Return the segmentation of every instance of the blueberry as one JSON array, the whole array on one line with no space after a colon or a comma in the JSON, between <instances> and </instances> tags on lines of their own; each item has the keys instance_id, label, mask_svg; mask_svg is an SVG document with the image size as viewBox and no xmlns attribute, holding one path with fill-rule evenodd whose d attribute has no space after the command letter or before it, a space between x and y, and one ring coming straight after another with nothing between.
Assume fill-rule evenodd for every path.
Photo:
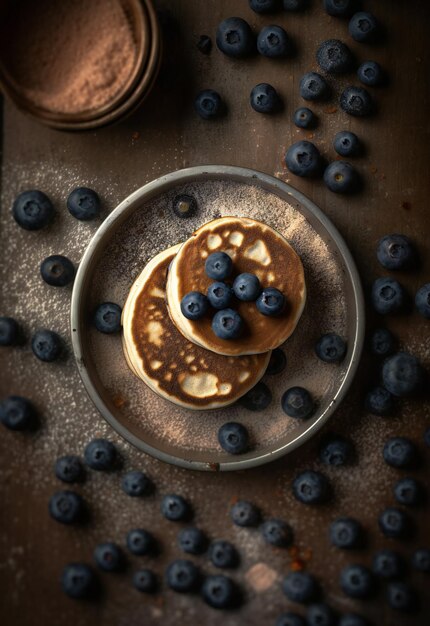
<instances>
[{"instance_id":1,"label":"blueberry","mask_svg":"<svg viewBox=\"0 0 430 626\"><path fill-rule=\"evenodd\" d=\"M151 482L147 475L143 472L139 471L131 471L123 476L121 485L124 492L128 495L132 497L137 497L147 495L151 489Z\"/></svg>"},{"instance_id":2,"label":"blueberry","mask_svg":"<svg viewBox=\"0 0 430 626\"><path fill-rule=\"evenodd\" d=\"M72 216L79 220L86 221L91 220L99 216L100 210L100 199L97 193L91 189L84 187L80 187L73 190L67 198L67 208Z\"/></svg>"},{"instance_id":3,"label":"blueberry","mask_svg":"<svg viewBox=\"0 0 430 626\"><path fill-rule=\"evenodd\" d=\"M359 2L356 0L324 0L324 8L327 13L332 16L339 17L348 17L352 15L355 11Z\"/></svg>"},{"instance_id":4,"label":"blueberry","mask_svg":"<svg viewBox=\"0 0 430 626\"><path fill-rule=\"evenodd\" d=\"M345 194L357 192L360 182L358 174L354 167L348 162L339 160L329 164L324 171L323 178L328 189L335 193Z\"/></svg>"},{"instance_id":5,"label":"blueberry","mask_svg":"<svg viewBox=\"0 0 430 626\"><path fill-rule=\"evenodd\" d=\"M198 320L205 316L209 309L209 302L207 297L202 293L195 291L191 291L184 296L181 301L180 306L182 314L188 319L193 321Z\"/></svg>"},{"instance_id":6,"label":"blueberry","mask_svg":"<svg viewBox=\"0 0 430 626\"><path fill-rule=\"evenodd\" d=\"M214 280L221 281L225 280L231 275L233 268L233 263L231 257L227 254L223 252L216 252L209 255L205 263L205 271L208 277Z\"/></svg>"},{"instance_id":7,"label":"blueberry","mask_svg":"<svg viewBox=\"0 0 430 626\"><path fill-rule=\"evenodd\" d=\"M194 108L196 112L202 119L209 120L219 118L224 112L224 105L220 94L214 90L210 89L206 89L199 92L195 98L194 103Z\"/></svg>"},{"instance_id":8,"label":"blueberry","mask_svg":"<svg viewBox=\"0 0 430 626\"><path fill-rule=\"evenodd\" d=\"M18 345L20 338L20 328L17 322L13 318L9 317L0 317L0 346L9 346Z\"/></svg>"},{"instance_id":9,"label":"blueberry","mask_svg":"<svg viewBox=\"0 0 430 626\"><path fill-rule=\"evenodd\" d=\"M212 329L215 335L220 338L226 340L233 340L239 338L243 331L243 321L239 313L230 308L229 308L218 311L215 314L212 320Z\"/></svg>"},{"instance_id":10,"label":"blueberry","mask_svg":"<svg viewBox=\"0 0 430 626\"><path fill-rule=\"evenodd\" d=\"M277 112L281 107L281 100L275 88L266 83L259 83L251 90L250 97L250 103L252 108L257 112L265 114L269 114Z\"/></svg>"},{"instance_id":11,"label":"blueberry","mask_svg":"<svg viewBox=\"0 0 430 626\"><path fill-rule=\"evenodd\" d=\"M230 306L233 296L233 292L232 288L228 285L222 282L216 281L210 285L207 291L207 298L211 306L216 309L224 309Z\"/></svg>"},{"instance_id":12,"label":"blueberry","mask_svg":"<svg viewBox=\"0 0 430 626\"><path fill-rule=\"evenodd\" d=\"M233 604L237 595L236 588L233 582L229 577L222 575L210 575L205 578L201 591L203 599L208 605L214 608L219 609L227 608Z\"/></svg>"},{"instance_id":13,"label":"blueberry","mask_svg":"<svg viewBox=\"0 0 430 626\"><path fill-rule=\"evenodd\" d=\"M377 247L377 258L380 264L385 268L389 270L398 270L409 269L415 265L417 260L417 256L416 251L412 242L409 238L404 235L398 234L392 234L382 237L379 241Z\"/></svg>"},{"instance_id":14,"label":"blueberry","mask_svg":"<svg viewBox=\"0 0 430 626\"><path fill-rule=\"evenodd\" d=\"M370 626L367 620L361 616L355 613L348 613L341 616L337 626Z\"/></svg>"},{"instance_id":15,"label":"blueberry","mask_svg":"<svg viewBox=\"0 0 430 626\"><path fill-rule=\"evenodd\" d=\"M397 482L394 487L394 494L396 501L400 504L410 506L418 505L423 499L423 490L421 485L414 478L406 477Z\"/></svg>"},{"instance_id":16,"label":"blueberry","mask_svg":"<svg viewBox=\"0 0 430 626\"><path fill-rule=\"evenodd\" d=\"M60 355L63 348L63 344L60 336L54 332L46 329L42 329L34 333L31 342L32 351L39 360L46 362L51 362L56 360Z\"/></svg>"},{"instance_id":17,"label":"blueberry","mask_svg":"<svg viewBox=\"0 0 430 626\"><path fill-rule=\"evenodd\" d=\"M270 390L267 385L260 381L251 389L240 399L240 404L245 408L252 411L261 411L266 409L270 404L272 400L272 394Z\"/></svg>"},{"instance_id":18,"label":"blueberry","mask_svg":"<svg viewBox=\"0 0 430 626\"><path fill-rule=\"evenodd\" d=\"M290 12L297 12L305 10L309 5L310 1L311 0L283 0L283 7L285 11Z\"/></svg>"},{"instance_id":19,"label":"blueberry","mask_svg":"<svg viewBox=\"0 0 430 626\"><path fill-rule=\"evenodd\" d=\"M392 437L385 444L383 450L384 459L387 464L394 467L403 468L412 466L416 459L417 451L415 446L411 440L401 437Z\"/></svg>"},{"instance_id":20,"label":"blueberry","mask_svg":"<svg viewBox=\"0 0 430 626\"><path fill-rule=\"evenodd\" d=\"M335 614L331 608L326 604L320 603L318 604L314 604L309 606L307 610L306 616L306 620L307 626L334 626L336 622L336 618Z\"/></svg>"},{"instance_id":21,"label":"blueberry","mask_svg":"<svg viewBox=\"0 0 430 626\"><path fill-rule=\"evenodd\" d=\"M197 47L198 49L202 54L209 55L212 49L212 40L209 36L205 35L201 35L198 42L197 43Z\"/></svg>"},{"instance_id":22,"label":"blueberry","mask_svg":"<svg viewBox=\"0 0 430 626\"><path fill-rule=\"evenodd\" d=\"M386 389L396 396L407 396L419 390L423 384L425 375L422 367L417 358L406 353L400 352L386 359L383 366L382 373L383 383Z\"/></svg>"},{"instance_id":23,"label":"blueberry","mask_svg":"<svg viewBox=\"0 0 430 626\"><path fill-rule=\"evenodd\" d=\"M350 85L342 93L340 99L340 105L343 111L350 115L360 117L369 115L373 112L374 106L373 101L368 91L364 88Z\"/></svg>"},{"instance_id":24,"label":"blueberry","mask_svg":"<svg viewBox=\"0 0 430 626\"><path fill-rule=\"evenodd\" d=\"M31 190L23 192L16 197L12 207L12 215L19 226L27 230L38 230L44 227L51 221L54 216L55 211L51 201L43 192L35 190Z\"/></svg>"},{"instance_id":25,"label":"blueberry","mask_svg":"<svg viewBox=\"0 0 430 626\"><path fill-rule=\"evenodd\" d=\"M55 475L60 480L67 483L74 483L82 480L84 473L83 466L78 456L69 455L68 456L64 456L57 459L55 465Z\"/></svg>"},{"instance_id":26,"label":"blueberry","mask_svg":"<svg viewBox=\"0 0 430 626\"><path fill-rule=\"evenodd\" d=\"M424 442L427 447L430 447L430 427L425 430L423 440L424 438Z\"/></svg>"},{"instance_id":27,"label":"blueberry","mask_svg":"<svg viewBox=\"0 0 430 626\"><path fill-rule=\"evenodd\" d=\"M257 37L257 51L263 56L273 58L285 57L292 53L292 44L290 39L286 32L282 27L275 25L270 25L262 28Z\"/></svg>"},{"instance_id":28,"label":"blueberry","mask_svg":"<svg viewBox=\"0 0 430 626\"><path fill-rule=\"evenodd\" d=\"M383 71L381 67L378 62L372 61L364 61L359 67L357 71L357 76L360 81L364 84L368 86L379 86L383 83L384 79L384 75Z\"/></svg>"},{"instance_id":29,"label":"blueberry","mask_svg":"<svg viewBox=\"0 0 430 626\"><path fill-rule=\"evenodd\" d=\"M147 555L154 551L155 544L155 540L152 534L144 529L139 528L131 530L127 533L126 542L127 547L129 551L136 555Z\"/></svg>"},{"instance_id":30,"label":"blueberry","mask_svg":"<svg viewBox=\"0 0 430 626\"><path fill-rule=\"evenodd\" d=\"M284 412L291 417L301 419L306 419L311 415L315 407L312 397L306 389L297 386L289 389L282 395L281 404Z\"/></svg>"},{"instance_id":31,"label":"blueberry","mask_svg":"<svg viewBox=\"0 0 430 626\"><path fill-rule=\"evenodd\" d=\"M337 435L327 435L322 441L319 452L319 457L322 462L328 465L337 467L342 466L350 462L353 455L353 447L351 442Z\"/></svg>"},{"instance_id":32,"label":"blueberry","mask_svg":"<svg viewBox=\"0 0 430 626\"><path fill-rule=\"evenodd\" d=\"M315 347L315 351L318 357L325 362L330 363L342 361L345 356L347 347L345 341L340 336L335 333L329 333L321 336Z\"/></svg>"},{"instance_id":33,"label":"blueberry","mask_svg":"<svg viewBox=\"0 0 430 626\"><path fill-rule=\"evenodd\" d=\"M228 568L235 567L239 561L239 556L234 546L230 542L222 540L217 540L212 542L209 548L209 559L215 567L222 568Z\"/></svg>"},{"instance_id":34,"label":"blueberry","mask_svg":"<svg viewBox=\"0 0 430 626\"><path fill-rule=\"evenodd\" d=\"M378 328L372 332L370 339L370 348L373 355L383 357L387 356L393 353L395 349L396 345L396 341L394 336L388 329L382 328Z\"/></svg>"},{"instance_id":35,"label":"blueberry","mask_svg":"<svg viewBox=\"0 0 430 626\"><path fill-rule=\"evenodd\" d=\"M331 39L323 42L318 48L316 57L318 64L322 70L330 74L343 74L351 71L354 61L353 55L347 45L340 41L341 40Z\"/></svg>"},{"instance_id":36,"label":"blueberry","mask_svg":"<svg viewBox=\"0 0 430 626\"><path fill-rule=\"evenodd\" d=\"M297 500L306 504L318 504L327 500L329 493L329 484L326 477L319 472L308 470L297 475L293 482L293 493Z\"/></svg>"},{"instance_id":37,"label":"blueberry","mask_svg":"<svg viewBox=\"0 0 430 626\"><path fill-rule=\"evenodd\" d=\"M152 593L156 590L157 586L157 579L153 571L149 569L140 569L133 574L133 585L138 591L146 593Z\"/></svg>"},{"instance_id":38,"label":"blueberry","mask_svg":"<svg viewBox=\"0 0 430 626\"><path fill-rule=\"evenodd\" d=\"M219 24L216 35L216 42L219 50L228 56L238 58L249 56L255 51L255 39L251 28L247 22L241 18L237 17L232 17L226 19Z\"/></svg>"},{"instance_id":39,"label":"blueberry","mask_svg":"<svg viewBox=\"0 0 430 626\"><path fill-rule=\"evenodd\" d=\"M359 544L362 538L363 533L361 525L355 519L347 517L339 518L331 523L329 531L330 540L333 545L339 548L346 549L356 548Z\"/></svg>"},{"instance_id":40,"label":"blueberry","mask_svg":"<svg viewBox=\"0 0 430 626\"><path fill-rule=\"evenodd\" d=\"M288 575L283 579L283 589L284 593L292 602L303 603L307 603L313 600L317 594L318 588L315 578L310 573L299 571L288 573Z\"/></svg>"},{"instance_id":41,"label":"blueberry","mask_svg":"<svg viewBox=\"0 0 430 626\"><path fill-rule=\"evenodd\" d=\"M321 74L314 72L308 72L301 77L300 84L300 94L303 99L313 101L324 100L328 98L330 94L330 88L326 80Z\"/></svg>"},{"instance_id":42,"label":"blueberry","mask_svg":"<svg viewBox=\"0 0 430 626\"><path fill-rule=\"evenodd\" d=\"M313 112L309 108L305 107L300 107L295 111L293 119L294 123L297 127L306 129L315 127L317 123L317 118Z\"/></svg>"},{"instance_id":43,"label":"blueberry","mask_svg":"<svg viewBox=\"0 0 430 626\"><path fill-rule=\"evenodd\" d=\"M405 293L403 288L398 281L387 277L376 279L373 284L371 294L372 303L376 312L382 315L392 314L400 311L404 308L405 300Z\"/></svg>"},{"instance_id":44,"label":"blueberry","mask_svg":"<svg viewBox=\"0 0 430 626\"><path fill-rule=\"evenodd\" d=\"M267 369L265 374L270 375L276 375L280 373L285 369L287 361L285 354L280 348L277 348L272 351Z\"/></svg>"},{"instance_id":45,"label":"blueberry","mask_svg":"<svg viewBox=\"0 0 430 626\"><path fill-rule=\"evenodd\" d=\"M244 500L240 500L234 504L230 511L230 516L233 521L235 525L239 526L244 527L256 526L259 522L261 517L260 512L256 506L249 502Z\"/></svg>"},{"instance_id":46,"label":"blueberry","mask_svg":"<svg viewBox=\"0 0 430 626\"><path fill-rule=\"evenodd\" d=\"M182 496L174 494L171 494L164 496L161 505L161 512L165 518L171 521L182 521L191 517L191 508L189 504Z\"/></svg>"},{"instance_id":47,"label":"blueberry","mask_svg":"<svg viewBox=\"0 0 430 626\"><path fill-rule=\"evenodd\" d=\"M333 144L335 150L339 155L347 157L350 156L355 156L359 154L361 150L361 144L359 139L356 134L349 131L339 131L335 136Z\"/></svg>"},{"instance_id":48,"label":"blueberry","mask_svg":"<svg viewBox=\"0 0 430 626\"><path fill-rule=\"evenodd\" d=\"M399 539L405 537L407 534L410 526L409 519L403 511L395 507L391 507L384 510L380 515L378 519L379 528L386 537Z\"/></svg>"},{"instance_id":49,"label":"blueberry","mask_svg":"<svg viewBox=\"0 0 430 626\"><path fill-rule=\"evenodd\" d=\"M117 458L117 452L115 447L109 440L98 438L100 439L95 439L88 443L84 451L84 459L87 465L94 470L101 471L106 471L111 470L114 468Z\"/></svg>"},{"instance_id":50,"label":"blueberry","mask_svg":"<svg viewBox=\"0 0 430 626\"><path fill-rule=\"evenodd\" d=\"M241 424L234 422L229 422L223 425L222 425L218 432L218 440L223 450L231 454L239 454L243 453L248 449L249 441L249 437L247 429Z\"/></svg>"},{"instance_id":51,"label":"blueberry","mask_svg":"<svg viewBox=\"0 0 430 626\"><path fill-rule=\"evenodd\" d=\"M268 287L263 289L256 301L256 307L261 314L272 317L282 314L285 308L285 297L282 292L275 288Z\"/></svg>"},{"instance_id":52,"label":"blueberry","mask_svg":"<svg viewBox=\"0 0 430 626\"><path fill-rule=\"evenodd\" d=\"M404 567L403 561L398 553L388 549L384 549L375 553L373 557L372 568L375 575L387 579L397 578L402 575Z\"/></svg>"},{"instance_id":53,"label":"blueberry","mask_svg":"<svg viewBox=\"0 0 430 626\"><path fill-rule=\"evenodd\" d=\"M381 386L377 386L369 391L366 395L365 400L365 409L372 414L382 416L388 415L394 411L394 397L388 390Z\"/></svg>"},{"instance_id":54,"label":"blueberry","mask_svg":"<svg viewBox=\"0 0 430 626\"><path fill-rule=\"evenodd\" d=\"M121 319L122 309L118 304L110 302L106 302L99 305L95 311L94 316L94 322L95 326L98 331L106 334L110 334L119 332L121 328Z\"/></svg>"},{"instance_id":55,"label":"blueberry","mask_svg":"<svg viewBox=\"0 0 430 626\"><path fill-rule=\"evenodd\" d=\"M166 570L166 581L168 586L176 592L184 593L192 591L196 589L200 576L199 570L194 564L194 563L188 560L178 559L169 564Z\"/></svg>"},{"instance_id":56,"label":"blueberry","mask_svg":"<svg viewBox=\"0 0 430 626\"><path fill-rule=\"evenodd\" d=\"M6 427L12 430L20 431L30 428L34 425L36 418L36 412L34 407L30 401L23 397L19 396L9 396L0 401L0 422Z\"/></svg>"},{"instance_id":57,"label":"blueberry","mask_svg":"<svg viewBox=\"0 0 430 626\"><path fill-rule=\"evenodd\" d=\"M54 493L51 497L49 503L49 512L52 518L61 523L66 524L71 524L81 520L84 512L84 502L80 495L72 491L65 490Z\"/></svg>"},{"instance_id":58,"label":"blueberry","mask_svg":"<svg viewBox=\"0 0 430 626\"><path fill-rule=\"evenodd\" d=\"M352 598L357 598L361 599L369 597L374 592L375 582L371 571L367 567L357 564L349 565L342 570L340 577L340 585L345 594Z\"/></svg>"},{"instance_id":59,"label":"blueberry","mask_svg":"<svg viewBox=\"0 0 430 626\"><path fill-rule=\"evenodd\" d=\"M199 529L195 527L189 527L181 530L178 536L178 542L179 546L184 552L192 554L201 554L206 551L207 543L207 538L205 534Z\"/></svg>"},{"instance_id":60,"label":"blueberry","mask_svg":"<svg viewBox=\"0 0 430 626\"><path fill-rule=\"evenodd\" d=\"M65 594L74 599L78 599L88 597L93 593L95 586L95 578L93 570L88 565L81 563L71 563L66 565L63 571L61 581L62 588Z\"/></svg>"},{"instance_id":61,"label":"blueberry","mask_svg":"<svg viewBox=\"0 0 430 626\"><path fill-rule=\"evenodd\" d=\"M97 545L94 551L94 558L97 565L104 571L117 571L121 568L123 561L123 555L119 546L114 543L108 542Z\"/></svg>"},{"instance_id":62,"label":"blueberry","mask_svg":"<svg viewBox=\"0 0 430 626\"><path fill-rule=\"evenodd\" d=\"M351 18L348 27L349 33L354 40L361 43L375 41L378 35L379 27L377 20L373 15L367 12L357 12Z\"/></svg>"},{"instance_id":63,"label":"blueberry","mask_svg":"<svg viewBox=\"0 0 430 626\"><path fill-rule=\"evenodd\" d=\"M75 274L75 269L71 261L67 257L60 255L52 255L43 260L40 267L40 270L42 278L46 283L52 286L61 287L68 285L73 281Z\"/></svg>"},{"instance_id":64,"label":"blueberry","mask_svg":"<svg viewBox=\"0 0 430 626\"><path fill-rule=\"evenodd\" d=\"M421 572L430 573L430 548L419 548L413 553L412 560L412 564L413 568Z\"/></svg>"},{"instance_id":65,"label":"blueberry","mask_svg":"<svg viewBox=\"0 0 430 626\"><path fill-rule=\"evenodd\" d=\"M277 620L275 626L306 626L304 618L298 614L289 611L280 615Z\"/></svg>"},{"instance_id":66,"label":"blueberry","mask_svg":"<svg viewBox=\"0 0 430 626\"><path fill-rule=\"evenodd\" d=\"M391 608L396 610L408 612L413 611L416 607L416 598L412 589L405 583L397 581L389 584L386 592L387 600Z\"/></svg>"},{"instance_id":67,"label":"blueberry","mask_svg":"<svg viewBox=\"0 0 430 626\"><path fill-rule=\"evenodd\" d=\"M261 527L262 535L266 542L278 547L285 547L291 544L293 537L292 529L285 521L278 519L269 519L264 522Z\"/></svg>"},{"instance_id":68,"label":"blueberry","mask_svg":"<svg viewBox=\"0 0 430 626\"><path fill-rule=\"evenodd\" d=\"M173 211L177 217L181 218L186 218L193 217L197 212L197 203L194 197L184 194L182 194L175 197L173 201Z\"/></svg>"},{"instance_id":69,"label":"blueberry","mask_svg":"<svg viewBox=\"0 0 430 626\"><path fill-rule=\"evenodd\" d=\"M417 292L415 298L415 305L418 312L426 319L430 319L430 283L427 283L421 287Z\"/></svg>"},{"instance_id":70,"label":"blueberry","mask_svg":"<svg viewBox=\"0 0 430 626\"><path fill-rule=\"evenodd\" d=\"M314 144L308 141L298 141L290 146L285 155L285 162L289 170L295 175L303 177L314 177L320 175L322 167L322 162L320 153Z\"/></svg>"},{"instance_id":71,"label":"blueberry","mask_svg":"<svg viewBox=\"0 0 430 626\"><path fill-rule=\"evenodd\" d=\"M249 0L249 5L252 10L257 13L262 14L274 12L278 9L279 0Z\"/></svg>"},{"instance_id":72,"label":"blueberry","mask_svg":"<svg viewBox=\"0 0 430 626\"><path fill-rule=\"evenodd\" d=\"M235 278L233 285L233 290L235 295L239 300L244 301L255 301L260 293L261 289L260 281L256 275L248 273L242 273Z\"/></svg>"}]
</instances>

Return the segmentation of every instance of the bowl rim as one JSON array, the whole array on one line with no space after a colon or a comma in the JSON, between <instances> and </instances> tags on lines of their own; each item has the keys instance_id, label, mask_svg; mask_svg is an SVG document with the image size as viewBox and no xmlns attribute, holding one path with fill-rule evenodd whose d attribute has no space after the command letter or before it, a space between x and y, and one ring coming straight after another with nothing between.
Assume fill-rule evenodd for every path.
<instances>
[{"instance_id":1,"label":"bowl rim","mask_svg":"<svg viewBox=\"0 0 430 626\"><path fill-rule=\"evenodd\" d=\"M72 345L79 373L88 394L104 419L126 440L140 450L158 459L187 469L217 471L229 471L246 469L258 466L279 458L292 451L310 439L328 420L345 396L352 382L358 367L364 342L365 328L364 298L360 279L355 262L341 234L323 211L301 192L290 185L268 174L249 168L220 165L201 165L175 171L160 177L144 185L125 198L109 215L97 230L84 252L76 275L72 293L70 317ZM330 403L317 419L305 430L288 442L278 446L272 450L259 453L250 458L235 457L219 463L192 460L175 456L159 449L139 438L121 423L110 410L98 392L86 365L86 350L83 340L81 329L84 322L81 315L84 305L84 297L87 276L91 271L91 264L104 238L117 223L121 223L146 201L167 191L173 187L201 180L218 180L226 177L233 181L248 184L260 184L266 190L272 193L280 192L281 197L290 196L303 205L321 224L329 237L337 246L348 274L352 286L355 327L350 340L352 347L351 356L341 383Z\"/></svg>"}]
</instances>

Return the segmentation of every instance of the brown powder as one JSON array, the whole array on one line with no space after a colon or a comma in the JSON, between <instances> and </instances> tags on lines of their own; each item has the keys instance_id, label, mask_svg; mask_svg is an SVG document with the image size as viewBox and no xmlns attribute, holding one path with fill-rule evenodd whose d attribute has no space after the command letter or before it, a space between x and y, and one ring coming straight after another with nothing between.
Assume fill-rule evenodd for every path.
<instances>
[{"instance_id":1,"label":"brown powder","mask_svg":"<svg viewBox=\"0 0 430 626\"><path fill-rule=\"evenodd\" d=\"M53 0L24 0L18 3L8 2L6 14L1 18L0 51L4 68L14 86L25 99L46 110L58 113L79 113L96 109L112 101L126 85L136 62L137 50L132 31L122 4L119 0L68 0L64 3Z\"/></svg>"}]
</instances>

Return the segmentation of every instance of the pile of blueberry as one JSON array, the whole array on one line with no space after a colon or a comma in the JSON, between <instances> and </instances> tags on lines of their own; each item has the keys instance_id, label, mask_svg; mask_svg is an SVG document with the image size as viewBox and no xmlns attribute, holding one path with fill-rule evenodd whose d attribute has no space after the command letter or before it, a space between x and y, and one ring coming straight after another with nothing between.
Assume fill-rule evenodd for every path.
<instances>
[{"instance_id":1,"label":"pile of blueberry","mask_svg":"<svg viewBox=\"0 0 430 626\"><path fill-rule=\"evenodd\" d=\"M244 323L238 312L231 308L234 296L240 301L255 302L258 310L261 314L268 316L276 316L281 315L285 307L285 297L278 289L270 287L262 288L258 277L249 273L243 273L237 276L231 285L225 282L231 275L233 271L233 263L231 257L224 252L215 252L208 256L205 263L205 271L207 276L215 281L208 288L206 295L196 291L189 292L181 300L181 312L187 319L195 321L205 317L211 307L217 310L212 319L212 330L217 337L227 340L233 340L239 338L244 330Z\"/></svg>"}]
</instances>

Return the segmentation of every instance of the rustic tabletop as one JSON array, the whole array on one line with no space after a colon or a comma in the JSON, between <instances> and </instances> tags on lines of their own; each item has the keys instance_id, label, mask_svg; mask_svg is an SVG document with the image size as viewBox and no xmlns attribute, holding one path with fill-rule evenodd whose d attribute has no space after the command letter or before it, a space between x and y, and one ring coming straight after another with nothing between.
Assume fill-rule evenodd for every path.
<instances>
[{"instance_id":1,"label":"rustic tabletop","mask_svg":"<svg viewBox=\"0 0 430 626\"><path fill-rule=\"evenodd\" d=\"M362 410L364 392L376 375L371 359L365 354L353 387L324 431L341 433L355 442L356 462L347 468L322 467L316 456L320 435L282 460L253 470L227 474L191 472L162 463L131 448L108 427L85 394L72 356L68 324L71 289L51 289L39 279L39 262L51 253L66 254L77 264L99 223L76 222L64 207L70 189L81 184L96 189L103 200L104 216L132 191L164 173L197 164L229 164L255 168L290 182L320 206L343 234L356 260L365 291L376 277L388 274L376 262L375 250L378 239L389 232L407 233L416 243L423 259L419 271L399 275L410 294L430 278L428 191L428 129L429 93L428 32L429 6L426 0L365 2L385 26L384 43L368 46L351 41L344 21L327 16L318 0L305 12L263 17L252 12L245 0L205 2L194 0L158 0L165 41L164 63L156 88L139 112L120 125L82 134L52 131L31 122L6 102L3 110L0 262L2 291L1 314L17 317L29 337L37 327L50 327L63 335L70 351L60 363L39 363L27 344L18 348L1 348L0 396L15 393L30 397L41 415L38 431L22 434L2 429L0 443L1 510L0 555L1 620L14 626L87 626L96 622L115 626L203 624L232 626L274 624L279 614L289 608L303 614L305 609L288 601L281 589L282 577L292 569L303 567L320 580L324 600L340 613L356 610L377 625L428 624L429 617L428 576L407 568L405 578L421 597L420 611L403 617L388 606L383 585L369 601L351 600L341 592L338 580L342 566L355 562L371 565L373 551L392 546L409 560L416 546L430 546L430 522L428 505L410 511L415 531L405 542L385 539L378 529L377 516L394 502L392 487L401 473L382 462L382 446L390 435L411 437L420 451L420 464L409 473L428 485L429 454L422 437L430 415L429 405L423 398L404 401L394 417L375 417ZM181 556L175 540L179 526L163 519L158 511L163 493L178 492L192 501L196 523L212 538L230 539L240 551L240 565L230 573L243 590L243 605L232 611L216 612L195 596L162 589L154 595L140 594L131 586L131 573L139 566L149 565L161 578L168 562ZM314 132L299 130L291 122L292 113L301 104L297 84L304 71L316 69L315 50L318 43L333 36L347 41L360 59L376 59L389 71L390 85L374 90L379 112L370 119L350 118L339 109L337 95L329 102L312 106L320 119ZM284 151L294 140L311 137L329 159L335 158L331 138L341 129L351 129L363 139L366 154L355 160L366 186L354 197L337 196L326 189L322 181L309 181L290 176L283 163ZM92 516L85 526L65 527L49 519L47 505L50 495L62 486L53 474L54 459L66 453L81 454L86 443L96 436L105 436L117 443L123 459L123 470L111 473L89 472L86 481L76 488L87 500ZM102 594L92 601L74 602L62 594L58 580L65 562L91 561L95 544L109 540L124 546L126 531L142 525L159 539L160 553L152 557L129 557L126 572L100 575ZM255 29L274 22L284 26L297 43L297 57L277 63L261 57L237 62L222 55L216 48L206 57L195 48L200 34L214 35L218 22L231 15L242 15ZM292 550L269 548L256 530L239 529L230 522L229 509L237 497L254 501L267 516L284 518L293 526L295 539ZM48 229L31 233L16 227L9 210L14 197L28 187L45 191L57 206L58 217ZM368 310L368 327L383 323L398 336L400 344L430 367L430 341L427 322L416 313L379 320ZM319 507L307 507L293 499L290 484L298 471L309 468L323 470L333 483L334 499ZM360 550L342 551L330 545L327 533L329 522L343 515L354 515L366 529L366 545ZM193 113L193 95L202 87L220 90L229 108L226 118L213 123L204 122ZM285 100L285 111L272 117L256 114L248 104L250 88L261 81L273 84ZM157 485L152 496L131 500L119 489L122 471L143 468ZM214 572L205 555L193 558L205 572ZM348 76L334 82L335 94L353 78Z\"/></svg>"}]
</instances>

